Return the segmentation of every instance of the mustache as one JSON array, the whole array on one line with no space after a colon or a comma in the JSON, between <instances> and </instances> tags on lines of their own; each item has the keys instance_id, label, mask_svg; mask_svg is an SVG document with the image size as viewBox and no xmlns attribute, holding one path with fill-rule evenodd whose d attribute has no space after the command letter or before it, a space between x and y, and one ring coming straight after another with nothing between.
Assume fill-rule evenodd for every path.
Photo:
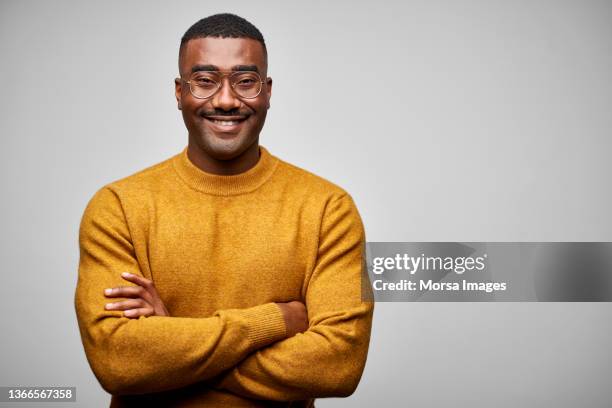
<instances>
[{"instance_id":1,"label":"mustache","mask_svg":"<svg viewBox=\"0 0 612 408\"><path fill-rule=\"evenodd\" d=\"M200 111L200 116L205 117L213 116L217 117L221 117L225 116L230 117L234 117L239 116L245 118L251 115L253 113L248 110L240 109L224 110L217 109L213 110Z\"/></svg>"}]
</instances>

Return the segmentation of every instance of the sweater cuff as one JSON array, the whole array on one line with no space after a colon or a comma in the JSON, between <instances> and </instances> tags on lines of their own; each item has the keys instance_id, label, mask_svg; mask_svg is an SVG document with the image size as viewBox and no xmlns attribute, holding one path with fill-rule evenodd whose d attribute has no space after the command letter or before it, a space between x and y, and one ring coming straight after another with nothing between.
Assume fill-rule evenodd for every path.
<instances>
[{"instance_id":1,"label":"sweater cuff","mask_svg":"<svg viewBox=\"0 0 612 408\"><path fill-rule=\"evenodd\" d=\"M282 339L286 338L286 327L283 315L279 306L275 303L268 303L245 309L243 315L249 322L247 336L250 343L257 349Z\"/></svg>"}]
</instances>

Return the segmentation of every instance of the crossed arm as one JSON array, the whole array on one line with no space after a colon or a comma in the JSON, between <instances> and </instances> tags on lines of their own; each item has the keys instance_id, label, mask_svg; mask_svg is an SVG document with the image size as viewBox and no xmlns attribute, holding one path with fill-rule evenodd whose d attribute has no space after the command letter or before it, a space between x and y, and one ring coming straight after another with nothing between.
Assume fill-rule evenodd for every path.
<instances>
[{"instance_id":1,"label":"crossed arm","mask_svg":"<svg viewBox=\"0 0 612 408\"><path fill-rule=\"evenodd\" d=\"M309 278L302 318L294 302L293 306L270 303L246 309L220 310L208 318L169 317L158 296L151 292L154 285L140 274L118 198L111 191L103 190L90 203L83 217L80 233L81 255L75 304L85 351L94 372L105 389L112 394L148 393L178 388L197 382L207 380L211 386L251 398L285 401L319 397L350 395L356 388L365 364L370 334L373 304L361 300L362 259L364 237L360 219L350 197L345 195L329 202L322 225L317 263ZM106 309L102 289L120 286L118 271L134 271L132 282L144 290L132 289L131 301L140 301L133 317L148 314L148 318L126 318L120 313L122 308Z\"/></svg>"}]
</instances>

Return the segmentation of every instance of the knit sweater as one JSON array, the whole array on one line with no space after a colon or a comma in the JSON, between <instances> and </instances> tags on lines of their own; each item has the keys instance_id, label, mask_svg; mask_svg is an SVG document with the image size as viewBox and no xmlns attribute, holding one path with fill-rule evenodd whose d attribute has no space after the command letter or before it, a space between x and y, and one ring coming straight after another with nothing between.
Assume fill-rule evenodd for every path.
<instances>
[{"instance_id":1,"label":"knit sweater","mask_svg":"<svg viewBox=\"0 0 612 408\"><path fill-rule=\"evenodd\" d=\"M163 405L177 407L202 407L313 406L316 397L345 397L354 392L362 375L368 349L374 304L361 292L370 288L364 265L364 229L354 202L344 189L277 158L260 146L260 157L256 165L242 174L227 176L209 174L196 167L187 156L187 149L160 163L100 188L89 202L82 217L79 233L80 256L75 305L81 337L88 361L101 386L112 395L111 407ZM124 270L151 279L171 316L124 318L121 311L104 310L106 303L124 298L108 299L103 292L105 288L134 285L119 276ZM304 332L287 338L284 318L277 303L298 300L306 305L310 327Z\"/></svg>"}]
</instances>

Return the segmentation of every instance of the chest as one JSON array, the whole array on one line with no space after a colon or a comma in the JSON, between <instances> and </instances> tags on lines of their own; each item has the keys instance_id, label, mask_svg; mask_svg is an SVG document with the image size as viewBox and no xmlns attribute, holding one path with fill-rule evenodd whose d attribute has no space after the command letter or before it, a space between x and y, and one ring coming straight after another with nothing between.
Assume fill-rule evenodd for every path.
<instances>
[{"instance_id":1,"label":"chest","mask_svg":"<svg viewBox=\"0 0 612 408\"><path fill-rule=\"evenodd\" d=\"M249 205L233 205L230 200L216 200L186 206L178 202L151 213L147 240L147 256L150 273L161 296L170 311L182 316L206 316L219 309L248 307L268 302L282 302L301 299L305 290L306 280L315 258L318 238L318 223L313 219L309 219L297 208L292 208L281 202L254 202Z\"/></svg>"}]
</instances>

